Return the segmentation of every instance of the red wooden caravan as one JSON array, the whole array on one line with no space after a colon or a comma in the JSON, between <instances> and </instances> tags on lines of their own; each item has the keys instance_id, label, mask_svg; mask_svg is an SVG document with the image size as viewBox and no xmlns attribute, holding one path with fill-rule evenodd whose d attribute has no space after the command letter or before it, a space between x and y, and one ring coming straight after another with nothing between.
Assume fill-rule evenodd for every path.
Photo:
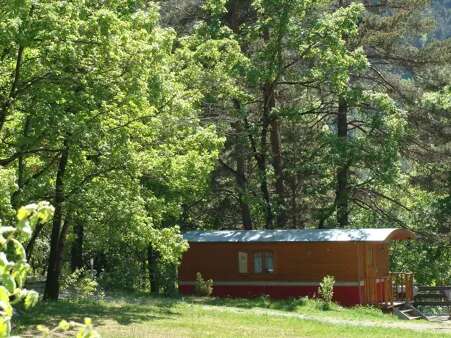
<instances>
[{"instance_id":1,"label":"red wooden caravan","mask_svg":"<svg viewBox=\"0 0 451 338\"><path fill-rule=\"evenodd\" d=\"M183 257L179 273L179 287L182 294L189 294L193 292L196 273L200 272L205 279L214 279L214 296L248 297L267 295L276 298L284 298L316 295L320 280L327 274L335 277L334 297L336 301L344 305L392 303L397 300L410 300L412 296L412 273L389 273L389 245L392 240L403 240L415 238L413 233L404 229L319 229L299 230L211 231L193 231L185 233L184 237L189 243L190 247Z\"/></svg>"}]
</instances>

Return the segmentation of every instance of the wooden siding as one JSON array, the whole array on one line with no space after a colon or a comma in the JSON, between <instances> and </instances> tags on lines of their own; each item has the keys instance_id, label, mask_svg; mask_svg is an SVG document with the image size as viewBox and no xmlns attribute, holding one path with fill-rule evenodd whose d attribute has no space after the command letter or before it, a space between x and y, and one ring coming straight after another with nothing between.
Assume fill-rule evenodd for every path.
<instances>
[{"instance_id":1,"label":"wooden siding","mask_svg":"<svg viewBox=\"0 0 451 338\"><path fill-rule=\"evenodd\" d=\"M184 254L179 274L181 280L188 281L194 280L196 272L200 272L205 278L224 281L230 280L237 281L255 280L270 281L274 280L285 281L319 281L327 274L332 275L339 281L358 281L370 276L388 275L388 250L385 244L373 244L329 242L327 243L190 243L190 249ZM253 254L260 251L272 251L274 259L274 273L253 274ZM248 273L244 274L238 272L238 252L248 252ZM371 271L367 267L367 259L370 259L368 250L372 250L373 260L373 267Z\"/></svg>"}]
</instances>

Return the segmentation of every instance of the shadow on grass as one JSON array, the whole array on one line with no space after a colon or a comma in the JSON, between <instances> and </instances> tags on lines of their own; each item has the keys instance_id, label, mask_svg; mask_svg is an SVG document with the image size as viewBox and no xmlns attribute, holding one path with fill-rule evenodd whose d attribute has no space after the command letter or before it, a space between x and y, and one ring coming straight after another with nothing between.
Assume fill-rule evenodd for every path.
<instances>
[{"instance_id":1,"label":"shadow on grass","mask_svg":"<svg viewBox=\"0 0 451 338\"><path fill-rule=\"evenodd\" d=\"M169 319L176 319L180 314L174 308L180 300L176 299L154 298L149 296L137 295L135 297L132 295L124 296L118 295L113 297L108 297L103 301L98 302L61 300L57 302L41 302L34 308L14 316L14 332L19 334L32 329L41 324L51 328L57 326L61 320L74 321L82 323L86 317L91 318L95 326L101 325L108 321L114 321L121 325L127 325L154 320Z\"/></svg>"},{"instance_id":2,"label":"shadow on grass","mask_svg":"<svg viewBox=\"0 0 451 338\"><path fill-rule=\"evenodd\" d=\"M216 306L230 306L249 309L256 308L262 308L278 310L291 312L296 311L301 307L312 307L310 306L320 307L320 302L306 298L296 298L284 300L277 300L262 296L263 297L247 298L203 298L189 297L184 299L187 302Z\"/></svg>"},{"instance_id":3,"label":"shadow on grass","mask_svg":"<svg viewBox=\"0 0 451 338\"><path fill-rule=\"evenodd\" d=\"M324 304L321 300L305 297L280 300L264 296L251 298L206 298L188 297L184 299L187 303L202 304L223 307L229 306L234 307L248 309L258 308L310 314L337 316L342 318L355 319L384 320L388 320L392 321L397 319L395 317L385 314L379 308L368 306L358 306L346 308L334 303L330 304L329 308L325 308Z\"/></svg>"}]
</instances>

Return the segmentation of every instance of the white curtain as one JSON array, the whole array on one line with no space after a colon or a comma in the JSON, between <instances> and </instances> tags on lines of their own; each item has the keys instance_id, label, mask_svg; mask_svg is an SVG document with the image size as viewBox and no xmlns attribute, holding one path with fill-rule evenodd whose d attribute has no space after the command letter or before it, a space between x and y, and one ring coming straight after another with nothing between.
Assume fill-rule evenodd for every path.
<instances>
[{"instance_id":1,"label":"white curtain","mask_svg":"<svg viewBox=\"0 0 451 338\"><path fill-rule=\"evenodd\" d=\"M262 262L263 258L261 253L256 253L254 256L254 272L257 273L261 273L263 270L263 266Z\"/></svg>"},{"instance_id":2,"label":"white curtain","mask_svg":"<svg viewBox=\"0 0 451 338\"><path fill-rule=\"evenodd\" d=\"M273 258L272 253L266 253L265 256L265 268L266 272L273 272Z\"/></svg>"}]
</instances>

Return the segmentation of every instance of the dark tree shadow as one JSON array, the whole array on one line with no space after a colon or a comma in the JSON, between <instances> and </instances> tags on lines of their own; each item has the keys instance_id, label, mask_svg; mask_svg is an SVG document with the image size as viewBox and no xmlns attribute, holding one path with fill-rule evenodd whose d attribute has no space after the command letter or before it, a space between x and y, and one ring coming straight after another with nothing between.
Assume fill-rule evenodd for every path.
<instances>
[{"instance_id":1,"label":"dark tree shadow","mask_svg":"<svg viewBox=\"0 0 451 338\"><path fill-rule=\"evenodd\" d=\"M107 321L114 321L121 325L127 325L154 320L171 319L176 319L180 314L176 311L174 307L180 300L175 298L171 299L164 298L144 297L140 295L136 297L130 296L121 296L107 297L105 301L97 302L61 300L57 302L40 302L37 306L30 310L26 311L21 311L13 316L13 320L14 326L12 331L16 334L21 334L31 330L38 325L44 325L50 328L56 327L61 320L73 321L82 323L86 317L91 318L95 326L100 326Z\"/></svg>"}]
</instances>

